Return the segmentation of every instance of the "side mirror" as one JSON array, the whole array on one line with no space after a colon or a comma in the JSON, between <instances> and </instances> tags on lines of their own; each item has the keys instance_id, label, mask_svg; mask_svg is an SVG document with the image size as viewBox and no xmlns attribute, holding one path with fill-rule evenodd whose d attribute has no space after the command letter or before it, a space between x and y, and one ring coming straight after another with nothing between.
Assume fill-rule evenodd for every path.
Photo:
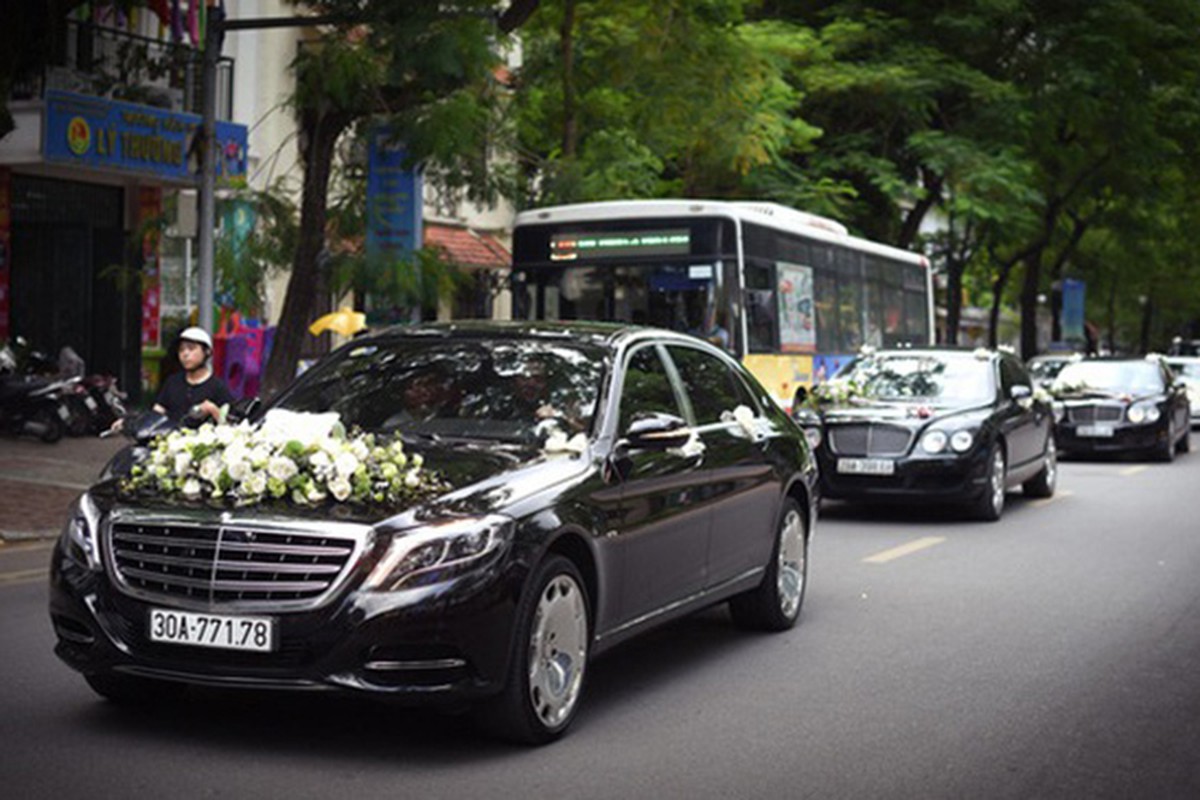
<instances>
[{"instance_id":1,"label":"side mirror","mask_svg":"<svg viewBox=\"0 0 1200 800\"><path fill-rule=\"evenodd\" d=\"M1032 398L1033 393L1032 388L1024 385L1013 385L1010 390L1010 398L1018 402Z\"/></svg>"},{"instance_id":2,"label":"side mirror","mask_svg":"<svg viewBox=\"0 0 1200 800\"><path fill-rule=\"evenodd\" d=\"M663 413L654 413L638 417L631 422L625 433L623 443L628 449L641 450L663 451L684 446L691 438L692 432L685 421L677 416Z\"/></svg>"},{"instance_id":3,"label":"side mirror","mask_svg":"<svg viewBox=\"0 0 1200 800\"><path fill-rule=\"evenodd\" d=\"M243 420L250 419L257 415L262 407L261 399L255 396L241 399L234 402L230 407L228 415L228 420L232 422L239 422Z\"/></svg>"}]
</instances>

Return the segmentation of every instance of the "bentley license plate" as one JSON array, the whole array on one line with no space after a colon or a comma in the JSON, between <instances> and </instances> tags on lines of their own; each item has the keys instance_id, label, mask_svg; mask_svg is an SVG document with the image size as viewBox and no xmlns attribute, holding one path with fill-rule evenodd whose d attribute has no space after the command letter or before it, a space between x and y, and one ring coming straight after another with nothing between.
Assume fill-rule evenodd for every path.
<instances>
[{"instance_id":1,"label":"bentley license plate","mask_svg":"<svg viewBox=\"0 0 1200 800\"><path fill-rule=\"evenodd\" d=\"M1076 430L1077 437L1111 438L1114 434L1114 430L1112 426L1104 425L1079 425Z\"/></svg>"},{"instance_id":2,"label":"bentley license plate","mask_svg":"<svg viewBox=\"0 0 1200 800\"><path fill-rule=\"evenodd\" d=\"M894 474L894 461L886 459L868 459L840 458L837 463L837 469L839 473L848 474L882 476L889 476Z\"/></svg>"},{"instance_id":3,"label":"bentley license plate","mask_svg":"<svg viewBox=\"0 0 1200 800\"><path fill-rule=\"evenodd\" d=\"M275 648L275 619L268 617L235 616L199 613L162 609L151 609L149 617L149 640L156 642L245 651L269 652Z\"/></svg>"}]
</instances>

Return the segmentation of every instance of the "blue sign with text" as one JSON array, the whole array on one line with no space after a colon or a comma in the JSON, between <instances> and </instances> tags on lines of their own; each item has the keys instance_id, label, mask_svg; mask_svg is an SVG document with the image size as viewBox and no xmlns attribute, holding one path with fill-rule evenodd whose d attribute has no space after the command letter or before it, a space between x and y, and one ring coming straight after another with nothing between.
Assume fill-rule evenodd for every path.
<instances>
[{"instance_id":1,"label":"blue sign with text","mask_svg":"<svg viewBox=\"0 0 1200 800\"><path fill-rule=\"evenodd\" d=\"M131 103L58 91L48 91L46 95L45 124L43 130L43 154L47 161L150 176L178 182L195 183L199 180L200 156L195 145L202 121L199 116ZM215 131L217 146L217 181L226 185L244 185L246 175L248 131L245 125L217 121Z\"/></svg>"},{"instance_id":2,"label":"blue sign with text","mask_svg":"<svg viewBox=\"0 0 1200 800\"><path fill-rule=\"evenodd\" d=\"M408 257L422 246L422 178L417 168L406 168L404 146L396 141L388 129L380 127L371 132L369 142L366 208L367 214L366 248L368 259L389 262Z\"/></svg>"},{"instance_id":3,"label":"blue sign with text","mask_svg":"<svg viewBox=\"0 0 1200 800\"><path fill-rule=\"evenodd\" d=\"M1086 285L1084 281L1072 279L1064 279L1062 284L1061 335L1064 341L1085 341L1085 336L1084 326L1085 322L1085 293Z\"/></svg>"}]
</instances>

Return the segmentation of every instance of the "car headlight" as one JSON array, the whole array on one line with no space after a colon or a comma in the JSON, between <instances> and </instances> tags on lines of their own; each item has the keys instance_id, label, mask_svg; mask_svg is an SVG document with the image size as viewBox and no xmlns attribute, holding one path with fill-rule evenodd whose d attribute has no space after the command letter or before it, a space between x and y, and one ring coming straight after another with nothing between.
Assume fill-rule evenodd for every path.
<instances>
[{"instance_id":1,"label":"car headlight","mask_svg":"<svg viewBox=\"0 0 1200 800\"><path fill-rule=\"evenodd\" d=\"M972 446L974 442L974 434L968 430L958 430L950 438L950 447L956 452L963 453L969 450Z\"/></svg>"},{"instance_id":2,"label":"car headlight","mask_svg":"<svg viewBox=\"0 0 1200 800\"><path fill-rule=\"evenodd\" d=\"M68 521L64 528L62 538L64 549L68 557L91 570L98 571L102 568L98 537L101 513L89 494L85 491L72 507Z\"/></svg>"},{"instance_id":3,"label":"car headlight","mask_svg":"<svg viewBox=\"0 0 1200 800\"><path fill-rule=\"evenodd\" d=\"M806 440L810 448L814 450L818 448L822 440L821 428L811 427L806 427L802 429Z\"/></svg>"},{"instance_id":4,"label":"car headlight","mask_svg":"<svg viewBox=\"0 0 1200 800\"><path fill-rule=\"evenodd\" d=\"M479 518L459 519L396 534L385 553L364 584L367 591L396 591L443 581L491 562L512 539L514 524L511 518L498 515L491 515Z\"/></svg>"},{"instance_id":5,"label":"car headlight","mask_svg":"<svg viewBox=\"0 0 1200 800\"><path fill-rule=\"evenodd\" d=\"M921 447L926 453L935 454L943 452L946 448L948 440L946 433L940 430L930 430L921 438Z\"/></svg>"},{"instance_id":6,"label":"car headlight","mask_svg":"<svg viewBox=\"0 0 1200 800\"><path fill-rule=\"evenodd\" d=\"M1129 408L1127 412L1127 416L1130 422L1135 424L1148 423L1153 423L1159 420L1161 413L1157 405L1152 403L1136 403Z\"/></svg>"}]
</instances>

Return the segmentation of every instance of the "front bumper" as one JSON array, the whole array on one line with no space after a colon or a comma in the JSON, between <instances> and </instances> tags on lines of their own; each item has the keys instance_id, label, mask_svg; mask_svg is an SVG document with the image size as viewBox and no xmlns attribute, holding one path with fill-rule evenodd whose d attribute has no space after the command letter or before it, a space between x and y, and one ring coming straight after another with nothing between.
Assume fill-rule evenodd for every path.
<instances>
[{"instance_id":1,"label":"front bumper","mask_svg":"<svg viewBox=\"0 0 1200 800\"><path fill-rule=\"evenodd\" d=\"M908 455L893 459L894 471L892 475L849 475L838 472L838 457L822 447L818 455L820 466L821 491L824 497L843 499L877 499L891 502L914 501L968 501L977 497L987 489L989 464L986 451L979 447L963 455L914 456Z\"/></svg>"},{"instance_id":2,"label":"front bumper","mask_svg":"<svg viewBox=\"0 0 1200 800\"><path fill-rule=\"evenodd\" d=\"M58 642L54 651L67 665L84 674L123 673L203 685L300 690L344 690L370 693L414 703L467 701L499 691L507 674L515 601L510 575L500 568L489 574L460 578L458 582L394 593L371 593L349 588L318 608L273 614L278 632L276 648L267 654L152 642L147 633L150 608L172 608L171 601L154 602L133 597L117 588L105 572L92 571L66 554L61 543L55 548L51 567L50 614ZM236 614L232 609L213 607L211 613Z\"/></svg>"},{"instance_id":3,"label":"front bumper","mask_svg":"<svg viewBox=\"0 0 1200 800\"><path fill-rule=\"evenodd\" d=\"M1085 454L1099 454L1149 451L1162 446L1170 435L1167 420L1164 418L1153 424L1135 424L1124 422L1110 424L1113 436L1080 436L1078 432L1079 424L1066 421L1059 422L1055 427L1056 444L1061 452Z\"/></svg>"}]
</instances>

